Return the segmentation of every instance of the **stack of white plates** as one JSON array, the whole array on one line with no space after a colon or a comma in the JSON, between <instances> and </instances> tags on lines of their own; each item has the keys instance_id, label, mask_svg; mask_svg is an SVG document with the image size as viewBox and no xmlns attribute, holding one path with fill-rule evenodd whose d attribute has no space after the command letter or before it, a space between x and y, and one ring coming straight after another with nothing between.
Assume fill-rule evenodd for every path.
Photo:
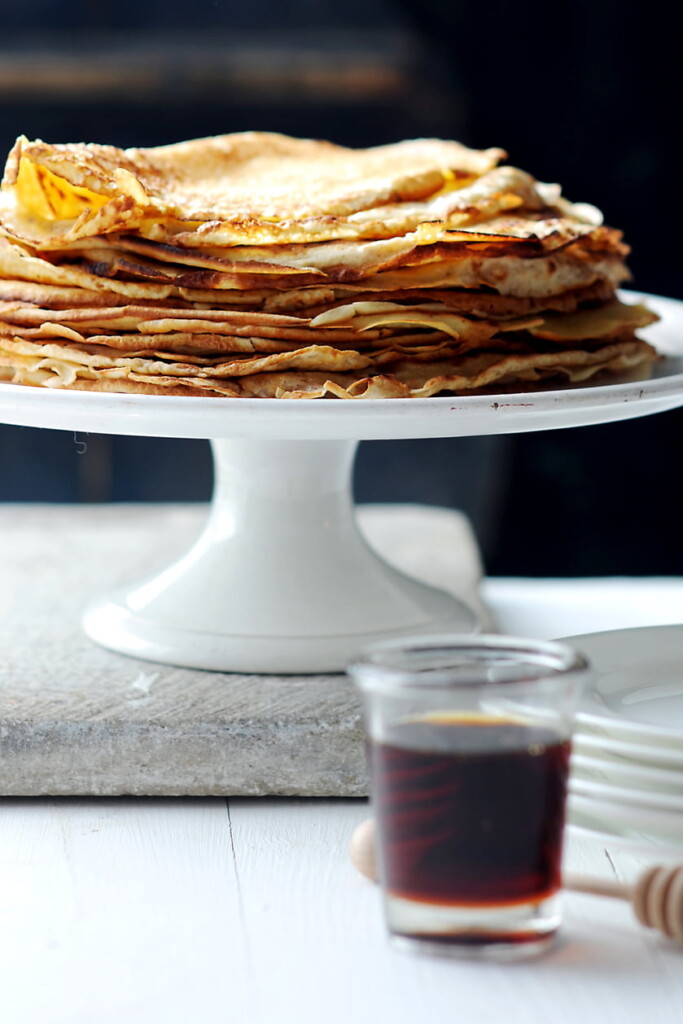
<instances>
[{"instance_id":1,"label":"stack of white plates","mask_svg":"<svg viewBox=\"0 0 683 1024\"><path fill-rule=\"evenodd\" d=\"M623 630L566 638L590 660L595 674L580 705L574 738L568 814L569 823L580 830L683 850L683 625Z\"/></svg>"}]
</instances>

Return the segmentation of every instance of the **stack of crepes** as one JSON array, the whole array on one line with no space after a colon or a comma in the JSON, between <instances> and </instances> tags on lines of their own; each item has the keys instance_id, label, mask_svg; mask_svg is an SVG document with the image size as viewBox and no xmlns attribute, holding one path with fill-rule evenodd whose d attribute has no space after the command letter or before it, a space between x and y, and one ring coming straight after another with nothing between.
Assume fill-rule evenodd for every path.
<instances>
[{"instance_id":1,"label":"stack of crepes","mask_svg":"<svg viewBox=\"0 0 683 1024\"><path fill-rule=\"evenodd\" d=\"M395 398L532 389L548 383L580 383L606 372L646 373L657 354L634 331L657 319L644 306L622 304L614 289L629 277L620 232L603 226L599 210L563 199L559 186L542 184L522 170L503 164L503 150L475 151L455 142L426 139L361 150L267 133L244 133L197 140L159 148L122 150L98 144L52 144L20 138L9 155L0 196L0 378L19 384L126 393L274 398Z\"/></svg>"}]
</instances>

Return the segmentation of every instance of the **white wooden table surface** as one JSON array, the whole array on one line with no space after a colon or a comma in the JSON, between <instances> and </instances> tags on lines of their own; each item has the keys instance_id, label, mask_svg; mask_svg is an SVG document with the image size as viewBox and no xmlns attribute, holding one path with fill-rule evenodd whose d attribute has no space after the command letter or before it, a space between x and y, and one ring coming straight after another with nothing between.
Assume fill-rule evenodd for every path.
<instances>
[{"instance_id":1,"label":"white wooden table surface","mask_svg":"<svg viewBox=\"0 0 683 1024\"><path fill-rule=\"evenodd\" d=\"M683 1020L683 950L636 925L626 904L570 893L565 898L565 923L558 948L540 960L503 966L411 957L391 949L385 939L378 891L353 871L345 853L351 830L369 813L364 801L212 799L6 799L0 801L0 1024L409 1024L454 1021L465 1024L678 1024ZM682 621L683 581L621 581L594 584L488 581L485 592L502 628L548 636L657 621ZM614 845L569 838L567 861L570 868L611 877L630 877L645 860Z\"/></svg>"}]
</instances>

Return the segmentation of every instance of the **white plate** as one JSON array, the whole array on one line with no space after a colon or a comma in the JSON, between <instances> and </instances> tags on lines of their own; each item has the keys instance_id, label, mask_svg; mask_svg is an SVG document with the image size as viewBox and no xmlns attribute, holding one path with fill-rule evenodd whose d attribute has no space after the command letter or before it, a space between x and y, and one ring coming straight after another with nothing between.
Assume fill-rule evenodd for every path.
<instances>
[{"instance_id":1,"label":"white plate","mask_svg":"<svg viewBox=\"0 0 683 1024\"><path fill-rule=\"evenodd\" d=\"M580 704L577 719L579 728L593 734L601 734L611 739L671 746L679 751L683 759L683 625L670 625L621 630L564 638L587 656L595 673Z\"/></svg>"},{"instance_id":2,"label":"white plate","mask_svg":"<svg viewBox=\"0 0 683 1024\"><path fill-rule=\"evenodd\" d=\"M645 301L663 319L638 333L657 347L665 358L654 365L649 379L620 381L515 393L388 400L300 400L208 398L98 393L0 384L0 420L6 423L93 432L168 437L301 440L378 439L482 435L550 429L616 421L683 406L683 302L667 298L626 291L623 296L627 302Z\"/></svg>"},{"instance_id":3,"label":"white plate","mask_svg":"<svg viewBox=\"0 0 683 1024\"><path fill-rule=\"evenodd\" d=\"M576 726L582 735L591 737L597 740L609 739L636 746L643 745L648 746L655 745L660 748L668 748L678 752L683 746L683 736L677 729L665 730L664 728L654 727L647 723L637 723L625 717L621 720L617 715L613 718L596 716L588 712L579 711L577 715Z\"/></svg>"},{"instance_id":4,"label":"white plate","mask_svg":"<svg viewBox=\"0 0 683 1024\"><path fill-rule=\"evenodd\" d=\"M575 795L592 797L598 800L605 800L622 804L634 805L639 808L649 808L681 815L683 820L683 793L662 793L655 790L641 789L602 783L572 775L569 784L570 792Z\"/></svg>"},{"instance_id":5,"label":"white plate","mask_svg":"<svg viewBox=\"0 0 683 1024\"><path fill-rule=\"evenodd\" d=\"M568 810L567 833L570 842L574 837L583 841L587 840L607 847L611 850L622 849L630 853L647 856L653 863L662 860L680 860L683 849L683 840L662 838L608 824L570 806Z\"/></svg>"},{"instance_id":6,"label":"white plate","mask_svg":"<svg viewBox=\"0 0 683 1024\"><path fill-rule=\"evenodd\" d=\"M679 749L670 746L639 743L619 738L588 735L579 729L574 732L573 749L582 756L594 757L622 763L642 765L683 771L683 747Z\"/></svg>"},{"instance_id":7,"label":"white plate","mask_svg":"<svg viewBox=\"0 0 683 1024\"><path fill-rule=\"evenodd\" d=\"M683 812L663 810L638 806L620 802L614 799L602 799L570 793L568 801L570 821L574 812L589 818L600 828L616 828L625 832L653 837L683 845Z\"/></svg>"},{"instance_id":8,"label":"white plate","mask_svg":"<svg viewBox=\"0 0 683 1024\"><path fill-rule=\"evenodd\" d=\"M612 784L643 790L679 794L683 797L683 771L679 771L653 767L645 764L629 763L595 757L589 757L573 752L571 763L571 777L587 779L597 782Z\"/></svg>"}]
</instances>

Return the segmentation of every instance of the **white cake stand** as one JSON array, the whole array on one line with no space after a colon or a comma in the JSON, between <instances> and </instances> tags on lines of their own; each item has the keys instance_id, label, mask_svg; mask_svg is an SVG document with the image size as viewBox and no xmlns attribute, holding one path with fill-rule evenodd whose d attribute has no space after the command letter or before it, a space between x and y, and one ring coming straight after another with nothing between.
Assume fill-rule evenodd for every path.
<instances>
[{"instance_id":1,"label":"white cake stand","mask_svg":"<svg viewBox=\"0 0 683 1024\"><path fill-rule=\"evenodd\" d=\"M395 571L370 550L356 528L351 496L351 469L357 440L497 434L595 424L637 417L683 405L683 303L645 295L644 299L663 319L644 333L666 356L648 380L517 394L374 401L234 399L105 394L0 385L0 420L6 423L99 433L212 439L215 464L214 497L204 533L190 551L160 574L101 601L84 613L84 628L91 638L107 647L137 657L181 666L239 672L303 673L339 671L364 644L399 634L477 630L475 614L447 593L426 586Z\"/></svg>"}]
</instances>

